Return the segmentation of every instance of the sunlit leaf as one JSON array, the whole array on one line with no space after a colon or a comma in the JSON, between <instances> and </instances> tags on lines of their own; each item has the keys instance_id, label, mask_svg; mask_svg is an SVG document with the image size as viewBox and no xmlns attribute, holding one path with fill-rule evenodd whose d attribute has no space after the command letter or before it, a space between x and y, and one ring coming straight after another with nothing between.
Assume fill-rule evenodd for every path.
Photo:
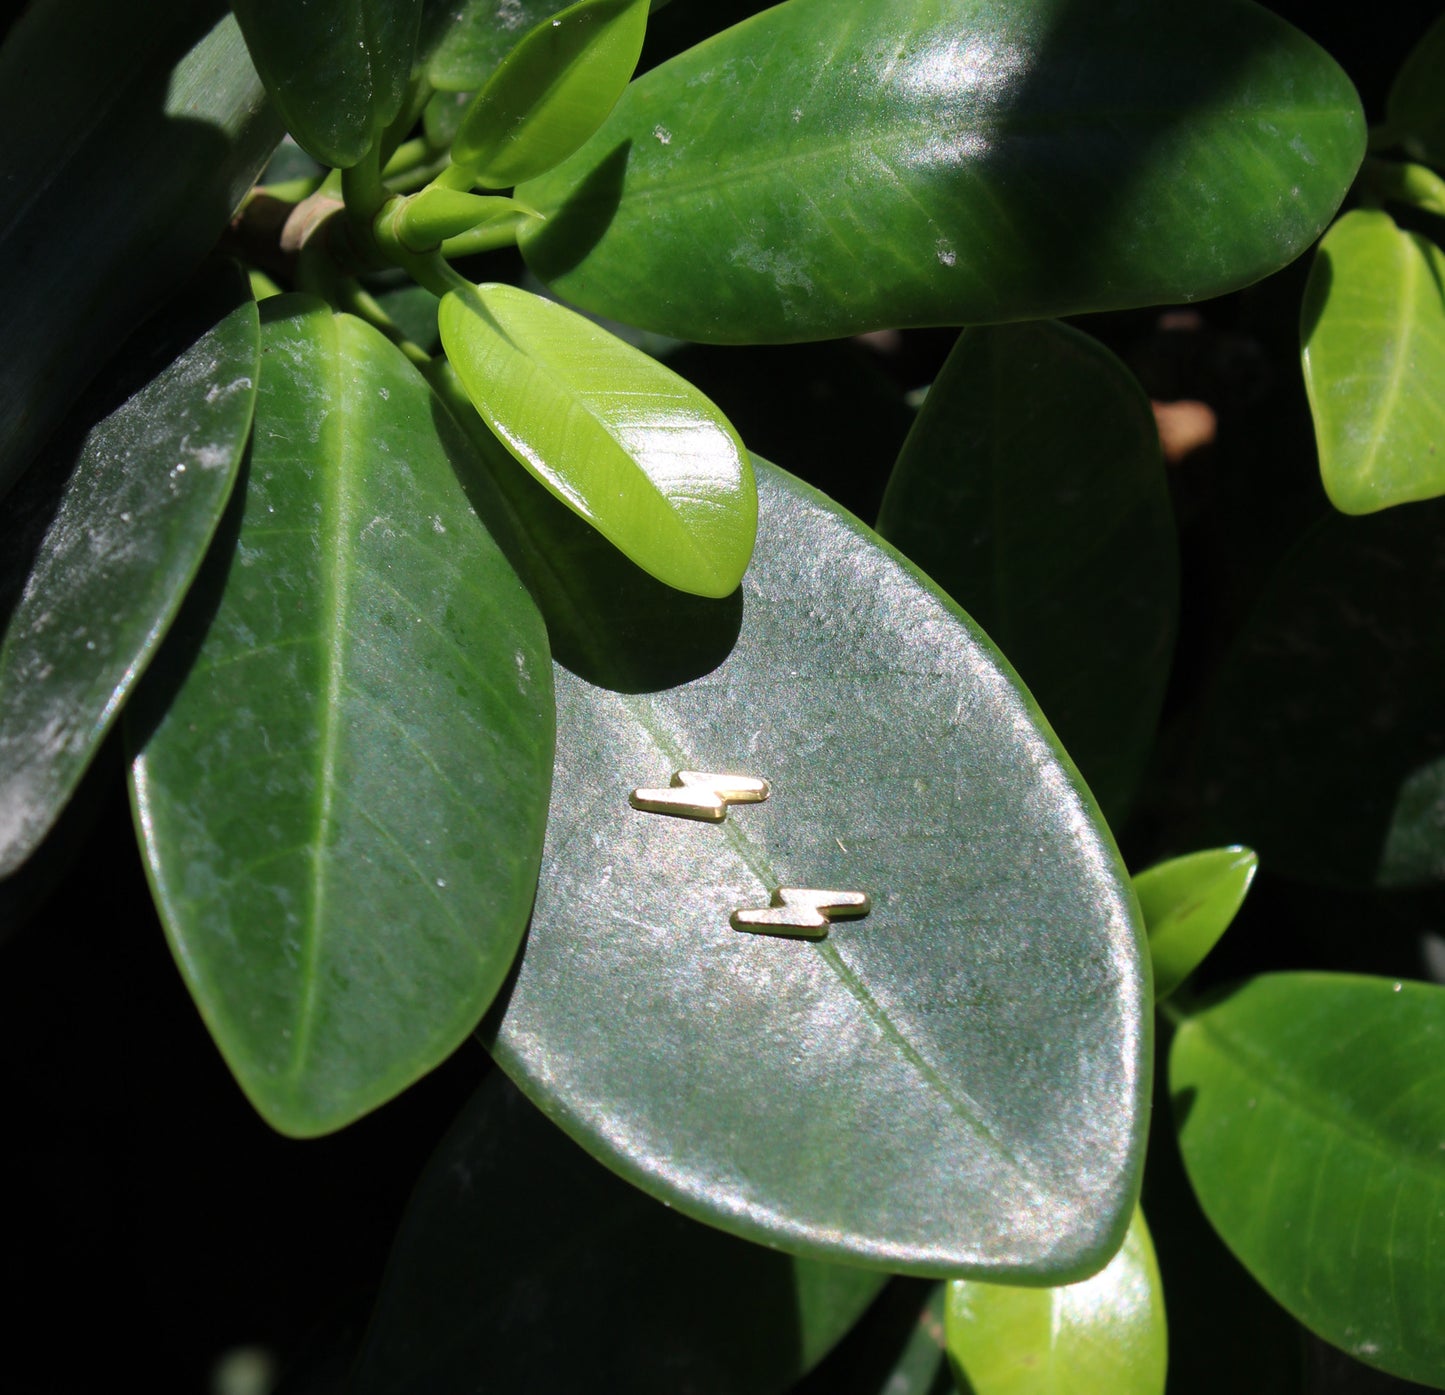
<instances>
[{"instance_id":1,"label":"sunlit leaf","mask_svg":"<svg viewBox=\"0 0 1445 1395\"><path fill-rule=\"evenodd\" d=\"M1156 1001L1167 998L1203 960L1233 920L1250 887L1259 863L1254 851L1236 846L1198 852L1161 862L1135 875L1133 882L1148 933Z\"/></svg>"},{"instance_id":2,"label":"sunlit leaf","mask_svg":"<svg viewBox=\"0 0 1445 1395\"><path fill-rule=\"evenodd\" d=\"M473 1026L503 980L524 930L541 848L551 759L553 706L544 632L534 604L467 503L452 466L459 443L414 368L374 330L308 297L272 298L263 307L261 382L244 498L194 593L213 611L184 614L153 672L135 730L134 799L156 898L179 966L222 1053L260 1113L284 1132L309 1135L338 1127L385 1100L446 1056Z\"/></svg>"},{"instance_id":3,"label":"sunlit leaf","mask_svg":"<svg viewBox=\"0 0 1445 1395\"><path fill-rule=\"evenodd\" d=\"M1316 255L1302 308L1303 361L1325 488L1335 506L1347 513L1364 513L1445 493L1445 406L1437 389L1445 377L1445 251L1423 236L1402 230L1382 211L1359 209L1347 214L1328 232Z\"/></svg>"}]
</instances>

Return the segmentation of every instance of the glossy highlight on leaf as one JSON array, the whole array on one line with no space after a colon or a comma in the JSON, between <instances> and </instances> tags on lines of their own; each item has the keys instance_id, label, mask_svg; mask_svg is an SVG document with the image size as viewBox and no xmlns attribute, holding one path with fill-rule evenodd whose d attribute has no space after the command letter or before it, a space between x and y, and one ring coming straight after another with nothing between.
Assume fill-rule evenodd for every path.
<instances>
[{"instance_id":1,"label":"glossy highlight on leaf","mask_svg":"<svg viewBox=\"0 0 1445 1395\"><path fill-rule=\"evenodd\" d=\"M149 680L134 723L133 797L154 892L178 965L223 1055L261 1115L283 1132L307 1136L339 1127L387 1099L443 1059L474 1025L504 979L526 924L541 848L552 754L553 694L542 621L524 588L470 507L453 468L461 444L416 371L379 333L307 296L268 299L263 311L261 380L245 492Z\"/></svg>"},{"instance_id":2,"label":"glossy highlight on leaf","mask_svg":"<svg viewBox=\"0 0 1445 1395\"><path fill-rule=\"evenodd\" d=\"M223 512L249 432L258 376L259 334L257 311L240 271L231 266L206 285L190 287L184 314L172 306L162 328L135 337L96 395L121 399L80 440L62 439L44 455L4 503L0 534L0 879L17 870L59 817L178 610Z\"/></svg>"},{"instance_id":3,"label":"glossy highlight on leaf","mask_svg":"<svg viewBox=\"0 0 1445 1395\"><path fill-rule=\"evenodd\" d=\"M1445 376L1445 251L1424 236L1399 229L1387 213L1358 208L1341 219L1324 238L1316 255L1301 312L1304 374L1314 420L1324 486L1335 506L1348 514L1364 513L1445 494L1445 406L1438 389Z\"/></svg>"},{"instance_id":4,"label":"glossy highlight on leaf","mask_svg":"<svg viewBox=\"0 0 1445 1395\"><path fill-rule=\"evenodd\" d=\"M291 134L307 152L325 164L343 169L357 164L400 111L410 78L421 12L421 0L231 0L256 67Z\"/></svg>"},{"instance_id":5,"label":"glossy highlight on leaf","mask_svg":"<svg viewBox=\"0 0 1445 1395\"><path fill-rule=\"evenodd\" d=\"M1321 233L1347 191L1364 151L1364 118L1349 78L1311 41L1249 0L1207 0L1182 7L1139 0L879 0L844 6L833 0L788 0L648 72L631 85L602 129L568 162L518 192L548 217L520 239L531 269L573 303L642 327L708 342L782 342L839 336L882 327L995 322L1204 298L1251 283L1293 259Z\"/></svg>"},{"instance_id":6,"label":"glossy highlight on leaf","mask_svg":"<svg viewBox=\"0 0 1445 1395\"><path fill-rule=\"evenodd\" d=\"M849 1329L885 1280L877 1273L782 1255L688 1220L619 1179L589 1157L520 1096L500 1072L492 1072L442 1141L413 1194L392 1252L378 1304L350 1386L355 1395L409 1395L416 1391L511 1390L536 1395L574 1395L579 1389L665 1395L684 1390L720 1395L781 1395Z\"/></svg>"},{"instance_id":7,"label":"glossy highlight on leaf","mask_svg":"<svg viewBox=\"0 0 1445 1395\"><path fill-rule=\"evenodd\" d=\"M922 568L979 623L1017 669L1112 822L1123 818L1150 753L1173 652L1178 606L1178 546L1155 422L1144 393L1128 369L1096 340L1066 325L1043 323L966 329L930 390L894 468L879 514L878 531Z\"/></svg>"},{"instance_id":8,"label":"glossy highlight on leaf","mask_svg":"<svg viewBox=\"0 0 1445 1395\"><path fill-rule=\"evenodd\" d=\"M853 518L781 471L760 462L761 546L738 595L707 602L672 593L601 550L546 553L583 605L546 601L555 650L577 669L557 668L559 746L546 856L525 951L510 990L481 1031L502 1067L566 1131L623 1176L701 1220L793 1252L903 1272L1062 1280L1096 1269L1120 1242L1136 1193L1149 1062L1143 937L1116 853L1088 795L1002 660L953 604ZM736 908L764 904L775 886L847 888L869 894L873 909L813 942L739 933L728 922ZM725 771L769 779L771 798L707 825L631 809L630 788L665 783L675 769Z\"/></svg>"},{"instance_id":9,"label":"glossy highlight on leaf","mask_svg":"<svg viewBox=\"0 0 1445 1395\"><path fill-rule=\"evenodd\" d=\"M451 145L452 160L487 188L507 188L545 172L576 151L610 113L635 70L646 30L649 0L580 0L530 30L489 78L464 117Z\"/></svg>"},{"instance_id":10,"label":"glossy highlight on leaf","mask_svg":"<svg viewBox=\"0 0 1445 1395\"><path fill-rule=\"evenodd\" d=\"M725 418L701 393L655 360L563 306L507 285L485 284L468 296L454 291L443 298L438 315L442 344L476 409L507 447L550 491L588 521L631 560L669 586L704 596L723 597L735 589L751 557L756 533L756 488L746 450Z\"/></svg>"},{"instance_id":11,"label":"glossy highlight on leaf","mask_svg":"<svg viewBox=\"0 0 1445 1395\"><path fill-rule=\"evenodd\" d=\"M1260 975L1222 994L1181 1022L1171 1048L1169 1077L1180 1144L1191 1182L1212 1225L1260 1283L1306 1326L1366 1364L1438 1387L1445 1383L1445 1328L1439 1320L1445 1240L1438 1220L1445 1207L1445 1072L1440 1055L1445 989L1420 983L1317 973Z\"/></svg>"},{"instance_id":12,"label":"glossy highlight on leaf","mask_svg":"<svg viewBox=\"0 0 1445 1395\"><path fill-rule=\"evenodd\" d=\"M1249 889L1258 866L1258 856L1248 848L1236 846L1193 853L1157 864L1133 876L1133 885L1147 929L1153 967L1156 1002L1165 999L1197 968L1232 922Z\"/></svg>"},{"instance_id":13,"label":"glossy highlight on leaf","mask_svg":"<svg viewBox=\"0 0 1445 1395\"><path fill-rule=\"evenodd\" d=\"M946 1316L947 1350L960 1387L974 1395L1163 1395L1167 1361L1167 1337L1162 1286L1150 1235L1141 1212L1136 1211L1121 1249L1099 1273L1079 1283L1039 1289L965 1281L949 1283Z\"/></svg>"}]
</instances>

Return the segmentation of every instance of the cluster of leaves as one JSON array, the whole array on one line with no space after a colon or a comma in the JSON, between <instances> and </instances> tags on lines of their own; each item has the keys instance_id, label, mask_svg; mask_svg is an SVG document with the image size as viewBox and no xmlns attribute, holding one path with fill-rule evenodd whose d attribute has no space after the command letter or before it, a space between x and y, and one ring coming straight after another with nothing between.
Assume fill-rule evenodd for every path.
<instances>
[{"instance_id":1,"label":"cluster of leaves","mask_svg":"<svg viewBox=\"0 0 1445 1395\"><path fill-rule=\"evenodd\" d=\"M475 1033L496 1063L420 1182L348 1387L363 1392L566 1386L553 1347L564 1330L603 1389L786 1391L851 1332L853 1390L1163 1390L1166 1297L1140 1201L1158 1005L1172 1107L1154 1121L1215 1233L1291 1320L1382 1370L1445 1387L1445 1326L1437 1320L1445 1119L1433 1058L1445 988L1334 972L1259 973L1211 995L1186 984L1236 915L1263 859L1305 885L1430 889L1445 869L1435 672L1443 577L1435 521L1445 304L1433 218L1445 215L1444 22L1414 49L1371 144L1350 79L1317 45L1250 0L1168 7L1131 0L788 0L697 43L648 54L648 0L351 0L333 5L165 0L142 31L91 0L36 0L0 48L0 107L16 124L43 91L57 119L6 159L0 273L33 330L0 373L0 909L17 924L55 873L106 739L122 741L140 850L173 956L217 1047L259 1114L287 1135L331 1133L395 1097ZM1283 557L1248 622L1159 735L1181 607L1175 522L1150 403L1128 366L1064 316L1192 301L1248 287L1301 255L1355 187L1358 202L1320 243L1303 300L1303 361L1328 497L1348 513L1411 505L1375 521L1330 517ZM966 324L913 420L872 528L747 447L721 410L662 360L680 343L778 344ZM784 885L864 888L874 909L815 943L738 934L728 916ZM774 796L712 827L632 810L627 792L684 768L766 775ZM876 1334L890 1274L916 1337L894 1356ZM83 11L96 38L77 63L60 43ZM139 152L122 170L97 158L102 130ZM227 261L200 264L244 194ZM1172 1223L1167 1154L1144 1188ZM1115 840L1147 851L1131 878Z\"/></svg>"}]
</instances>

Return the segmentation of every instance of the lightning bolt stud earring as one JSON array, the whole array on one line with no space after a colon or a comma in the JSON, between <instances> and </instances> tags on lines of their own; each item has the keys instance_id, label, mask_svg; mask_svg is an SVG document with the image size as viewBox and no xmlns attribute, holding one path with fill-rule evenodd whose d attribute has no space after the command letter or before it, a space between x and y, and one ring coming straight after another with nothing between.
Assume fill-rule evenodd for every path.
<instances>
[{"instance_id":1,"label":"lightning bolt stud earring","mask_svg":"<svg viewBox=\"0 0 1445 1395\"><path fill-rule=\"evenodd\" d=\"M776 889L767 908L736 910L729 920L735 929L752 933L800 937L819 940L827 936L832 918L854 918L868 915L872 907L870 895L862 892L785 887Z\"/></svg>"},{"instance_id":2,"label":"lightning bolt stud earring","mask_svg":"<svg viewBox=\"0 0 1445 1395\"><path fill-rule=\"evenodd\" d=\"M635 788L629 797L630 806L638 810L716 822L724 820L731 804L762 802L770 796L770 786L767 780L752 777L684 771L678 771L673 776L669 788Z\"/></svg>"}]
</instances>

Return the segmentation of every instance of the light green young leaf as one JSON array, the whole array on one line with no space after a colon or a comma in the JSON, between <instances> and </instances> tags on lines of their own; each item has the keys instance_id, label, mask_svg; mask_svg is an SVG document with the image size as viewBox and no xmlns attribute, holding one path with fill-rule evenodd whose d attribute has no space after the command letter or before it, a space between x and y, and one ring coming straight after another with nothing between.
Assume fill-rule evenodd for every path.
<instances>
[{"instance_id":1,"label":"light green young leaf","mask_svg":"<svg viewBox=\"0 0 1445 1395\"><path fill-rule=\"evenodd\" d=\"M507 285L486 284L471 293L451 292L443 298L438 317L444 349L477 410L517 460L636 564L671 587L719 598L735 590L752 554L757 518L756 488L746 450L725 418L703 395L667 368L566 307Z\"/></svg>"},{"instance_id":2,"label":"light green young leaf","mask_svg":"<svg viewBox=\"0 0 1445 1395\"><path fill-rule=\"evenodd\" d=\"M1388 160L1370 160L1366 165L1371 189L1383 199L1408 204L1438 216L1445 217L1445 179L1426 166L1417 163Z\"/></svg>"},{"instance_id":3,"label":"light green young leaf","mask_svg":"<svg viewBox=\"0 0 1445 1395\"><path fill-rule=\"evenodd\" d=\"M1221 1237L1268 1292L1306 1326L1367 1364L1435 1387L1445 1386L1445 1325L1440 1318L1440 1295L1445 1286L1445 1066L1440 1047L1445 1016L1445 988L1318 972L1258 976L1219 995L1179 1023L1170 1054L1170 1090L1182 1154L1198 1200Z\"/></svg>"},{"instance_id":4,"label":"light green young leaf","mask_svg":"<svg viewBox=\"0 0 1445 1395\"><path fill-rule=\"evenodd\" d=\"M676 1395L683 1390L719 1395L781 1395L849 1329L885 1281L882 1274L782 1255L691 1221L630 1186L590 1158L494 1070L443 1139L417 1185L402 1222L349 1390L354 1395L414 1395L418 1392L505 1391L528 1395L575 1395L582 1390L634 1395Z\"/></svg>"},{"instance_id":5,"label":"light green young leaf","mask_svg":"<svg viewBox=\"0 0 1445 1395\"><path fill-rule=\"evenodd\" d=\"M400 111L407 92L417 40L422 0L232 0L232 6L258 72L292 136L303 149L326 165L344 168L357 164Z\"/></svg>"},{"instance_id":6,"label":"light green young leaf","mask_svg":"<svg viewBox=\"0 0 1445 1395\"><path fill-rule=\"evenodd\" d=\"M975 1395L1163 1395L1167 1361L1167 1337L1162 1287L1151 1239L1141 1212L1136 1211L1121 1249L1099 1273L1079 1283L1048 1288L1019 1288L973 1281L955 1281L948 1286L945 1326L948 1355L961 1388Z\"/></svg>"},{"instance_id":7,"label":"light green young leaf","mask_svg":"<svg viewBox=\"0 0 1445 1395\"><path fill-rule=\"evenodd\" d=\"M1178 602L1177 543L1156 425L1143 391L1127 368L1099 342L1064 324L1043 322L965 330L928 394L898 460L879 514L878 531L915 561L984 628L1030 688L1112 823L1124 817L1150 751L1172 657Z\"/></svg>"},{"instance_id":8,"label":"light green young leaf","mask_svg":"<svg viewBox=\"0 0 1445 1395\"><path fill-rule=\"evenodd\" d=\"M649 71L630 86L605 124L575 156L518 193L549 217L525 229L520 245L533 271L578 306L649 329L707 342L791 342L901 325L978 324L1196 299L1250 284L1308 248L1334 215L1364 155L1365 126L1357 95L1342 69L1305 36L1248 0L1203 0L1190 4L1081 4L1074 0L786 0Z\"/></svg>"},{"instance_id":9,"label":"light green young leaf","mask_svg":"<svg viewBox=\"0 0 1445 1395\"><path fill-rule=\"evenodd\" d=\"M189 286L156 324L136 335L87 401L105 413L81 440L62 439L43 455L5 502L0 524L0 879L15 872L56 822L180 607L226 505L249 432L258 376L259 330L256 308L240 270L228 265L207 283Z\"/></svg>"},{"instance_id":10,"label":"light green young leaf","mask_svg":"<svg viewBox=\"0 0 1445 1395\"><path fill-rule=\"evenodd\" d=\"M648 16L648 0L581 0L531 29L490 77L463 118L452 142L452 160L486 188L506 188L546 172L577 150L605 120L629 82L641 52Z\"/></svg>"},{"instance_id":11,"label":"light green young leaf","mask_svg":"<svg viewBox=\"0 0 1445 1395\"><path fill-rule=\"evenodd\" d=\"M1146 923L1153 965L1156 1002L1167 998L1200 964L1232 922L1247 893L1257 870L1258 857L1251 849L1235 846L1194 853L1162 862L1135 875L1132 882Z\"/></svg>"},{"instance_id":12,"label":"light green young leaf","mask_svg":"<svg viewBox=\"0 0 1445 1395\"><path fill-rule=\"evenodd\" d=\"M1345 513L1363 514L1445 493L1445 405L1438 388L1445 379L1445 251L1423 236L1400 229L1382 210L1357 209L1340 219L1321 242L1312 267L1301 311L1301 335L1305 381L1314 420L1323 484L1334 505Z\"/></svg>"},{"instance_id":13,"label":"light green young leaf","mask_svg":"<svg viewBox=\"0 0 1445 1395\"><path fill-rule=\"evenodd\" d=\"M552 758L553 698L544 629L536 607L468 503L454 469L467 453L414 367L376 331L305 296L269 299L263 308L261 380L245 490L141 696L132 709L134 803L158 906L180 969L220 1050L258 1111L282 1132L307 1136L340 1127L390 1097L449 1054L471 1029L504 980L526 925L541 849Z\"/></svg>"},{"instance_id":14,"label":"light green young leaf","mask_svg":"<svg viewBox=\"0 0 1445 1395\"><path fill-rule=\"evenodd\" d=\"M1445 81L1445 14L1441 14L1425 33L1408 56L1396 77L1387 99L1386 119L1389 131L1413 157L1438 165L1445 164Z\"/></svg>"}]
</instances>

